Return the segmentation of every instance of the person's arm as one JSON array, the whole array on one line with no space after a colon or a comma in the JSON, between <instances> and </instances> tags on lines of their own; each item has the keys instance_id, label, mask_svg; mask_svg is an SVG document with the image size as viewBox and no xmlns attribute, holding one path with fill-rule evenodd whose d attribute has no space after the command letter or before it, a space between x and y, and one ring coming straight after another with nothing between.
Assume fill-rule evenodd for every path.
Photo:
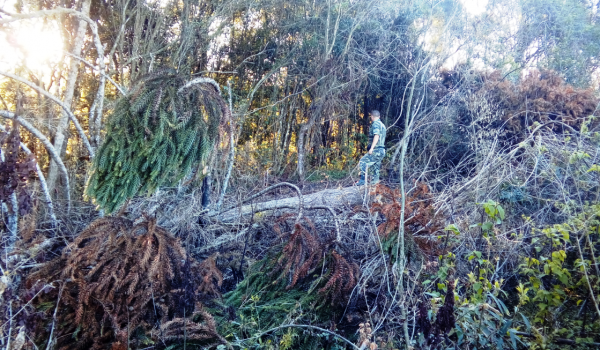
<instances>
[{"instance_id":1,"label":"person's arm","mask_svg":"<svg viewBox=\"0 0 600 350\"><path fill-rule=\"evenodd\" d=\"M378 142L380 136L379 134L375 134L373 140L373 142L368 153L371 154L372 154Z\"/></svg>"}]
</instances>

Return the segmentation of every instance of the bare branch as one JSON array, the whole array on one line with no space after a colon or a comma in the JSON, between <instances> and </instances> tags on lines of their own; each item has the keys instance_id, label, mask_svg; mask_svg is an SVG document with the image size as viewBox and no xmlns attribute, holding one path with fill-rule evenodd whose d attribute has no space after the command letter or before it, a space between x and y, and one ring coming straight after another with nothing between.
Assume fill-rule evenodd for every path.
<instances>
[{"instance_id":1,"label":"bare branch","mask_svg":"<svg viewBox=\"0 0 600 350\"><path fill-rule=\"evenodd\" d=\"M13 74L6 72L0 71L0 74L20 82L30 87L36 91L50 99L62 107L69 117L74 124L83 142L89 153L92 158L95 156L95 153L89 142L89 140L75 116L71 111L61 100L56 97L32 82L31 82Z\"/></svg>"},{"instance_id":2,"label":"bare branch","mask_svg":"<svg viewBox=\"0 0 600 350\"><path fill-rule=\"evenodd\" d=\"M221 95L220 87L218 83L214 80L210 78L204 77L199 77L201 78L196 78L188 82L177 91L180 92L194 85L201 84L210 84L215 88L219 95Z\"/></svg>"},{"instance_id":3,"label":"bare branch","mask_svg":"<svg viewBox=\"0 0 600 350\"><path fill-rule=\"evenodd\" d=\"M122 95L126 95L127 91L117 83L108 75L100 70L100 68L95 66L94 65L83 58L72 54L67 52L65 52L65 54L80 61L86 65L87 66L99 72L99 74L103 76L111 82L117 89Z\"/></svg>"},{"instance_id":4,"label":"bare branch","mask_svg":"<svg viewBox=\"0 0 600 350\"><path fill-rule=\"evenodd\" d=\"M98 59L98 64L100 75L99 87L97 92L95 105L96 109L95 118L92 122L97 125L102 118L105 82L106 78L104 56L104 47L100 39L97 25L93 20L83 13L73 9L59 7L51 10L44 10L21 14L6 13L12 17L0 19L0 25L26 19L30 19L42 17L50 17L60 15L71 15L79 18L87 23L91 29L94 45L97 51ZM94 157L94 152L89 142L85 137L83 131L76 121L70 110L64 110L73 121L89 152L91 157Z\"/></svg>"},{"instance_id":5,"label":"bare branch","mask_svg":"<svg viewBox=\"0 0 600 350\"><path fill-rule=\"evenodd\" d=\"M58 153L48 138L30 123L26 120L19 116L15 116L15 114L11 112L4 110L0 110L0 116L8 119L15 120L22 126L40 140L46 149L51 159L57 163L60 170L65 180L65 184L67 196L67 202L70 209L70 189L69 178L68 173L66 167L63 162ZM49 208L51 205L51 199L49 205ZM49 197L46 197L47 202ZM38 175L42 172L40 171ZM40 181L43 177L42 175Z\"/></svg>"},{"instance_id":6,"label":"bare branch","mask_svg":"<svg viewBox=\"0 0 600 350\"><path fill-rule=\"evenodd\" d=\"M36 172L38 176L40 183L41 188L44 195L45 200L48 207L48 213L50 217L52 222L52 226L56 228L58 222L54 211L54 207L50 193L47 184L45 177L36 158ZM33 154L25 144L21 142L20 146L25 153L29 155Z\"/></svg>"},{"instance_id":7,"label":"bare branch","mask_svg":"<svg viewBox=\"0 0 600 350\"><path fill-rule=\"evenodd\" d=\"M44 175L36 158L36 172L38 176L40 183L41 188L48 206L48 211L51 218L53 227L57 227L57 219L54 211L54 207L49 190L48 189L46 180ZM28 155L32 155L33 154L29 148L25 144L21 142L20 146L24 152ZM7 132L4 126L0 124L0 130ZM4 112L6 111L0 111L0 114Z\"/></svg>"}]
</instances>

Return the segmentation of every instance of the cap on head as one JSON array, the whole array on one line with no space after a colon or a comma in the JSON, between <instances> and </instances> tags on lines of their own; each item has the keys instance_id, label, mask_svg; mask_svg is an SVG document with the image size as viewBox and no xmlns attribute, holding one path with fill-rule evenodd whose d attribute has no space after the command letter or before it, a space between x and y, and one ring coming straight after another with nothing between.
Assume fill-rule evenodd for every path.
<instances>
[{"instance_id":1,"label":"cap on head","mask_svg":"<svg viewBox=\"0 0 600 350\"><path fill-rule=\"evenodd\" d=\"M370 114L372 117L376 118L380 118L380 112L377 110L372 110Z\"/></svg>"}]
</instances>

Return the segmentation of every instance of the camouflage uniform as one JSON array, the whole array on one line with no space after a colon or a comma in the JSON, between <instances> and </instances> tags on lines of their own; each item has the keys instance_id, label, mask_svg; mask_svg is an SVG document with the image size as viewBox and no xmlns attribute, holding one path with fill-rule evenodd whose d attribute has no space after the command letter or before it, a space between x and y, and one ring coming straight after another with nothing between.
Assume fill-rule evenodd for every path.
<instances>
[{"instance_id":1,"label":"camouflage uniform","mask_svg":"<svg viewBox=\"0 0 600 350\"><path fill-rule=\"evenodd\" d=\"M360 180L358 185L363 185L365 181L365 175L368 167L368 175L371 175L371 180L367 183L372 184L379 182L380 170L381 163L385 155L385 146L386 128L379 118L371 124L369 131L369 140L368 147L371 148L373 141L375 135L379 135L379 139L374 149L372 154L366 153L361 159L359 163L360 171Z\"/></svg>"}]
</instances>

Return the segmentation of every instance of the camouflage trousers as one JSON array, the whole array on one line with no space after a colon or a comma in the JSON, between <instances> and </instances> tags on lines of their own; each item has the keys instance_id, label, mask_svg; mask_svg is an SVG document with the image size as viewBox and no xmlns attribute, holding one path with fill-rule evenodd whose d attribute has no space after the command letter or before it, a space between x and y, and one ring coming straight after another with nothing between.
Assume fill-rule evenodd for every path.
<instances>
[{"instance_id":1,"label":"camouflage trousers","mask_svg":"<svg viewBox=\"0 0 600 350\"><path fill-rule=\"evenodd\" d=\"M364 181L366 172L370 179L367 183L372 184L379 182L381 163L385 155L385 149L381 148L376 148L372 154L367 153L360 159L359 164L361 181Z\"/></svg>"}]
</instances>

